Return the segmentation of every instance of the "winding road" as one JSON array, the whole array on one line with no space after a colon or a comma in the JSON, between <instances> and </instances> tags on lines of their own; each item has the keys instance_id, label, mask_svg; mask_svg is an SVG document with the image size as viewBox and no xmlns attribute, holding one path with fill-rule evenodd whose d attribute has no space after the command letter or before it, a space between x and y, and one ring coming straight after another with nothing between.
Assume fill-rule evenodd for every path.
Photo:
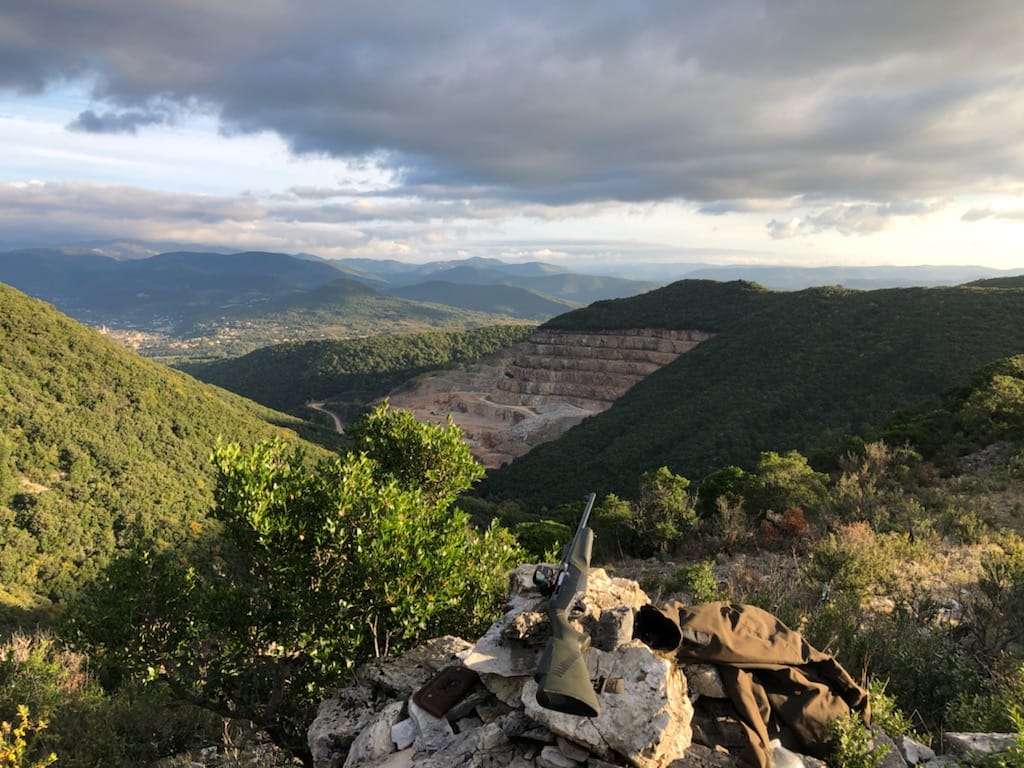
<instances>
[{"instance_id":1,"label":"winding road","mask_svg":"<svg viewBox=\"0 0 1024 768\"><path fill-rule=\"evenodd\" d=\"M318 402L308 402L307 406L312 409L319 411L329 416L334 422L335 431L340 434L343 433L343 425L339 417L334 413L324 407L324 401Z\"/></svg>"}]
</instances>

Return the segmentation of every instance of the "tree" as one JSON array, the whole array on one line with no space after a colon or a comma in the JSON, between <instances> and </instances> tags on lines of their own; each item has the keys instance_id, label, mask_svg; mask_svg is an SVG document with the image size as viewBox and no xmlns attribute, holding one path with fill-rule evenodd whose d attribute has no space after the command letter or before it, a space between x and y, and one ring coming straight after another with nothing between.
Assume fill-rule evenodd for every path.
<instances>
[{"instance_id":1,"label":"tree","mask_svg":"<svg viewBox=\"0 0 1024 768\"><path fill-rule=\"evenodd\" d=\"M808 512L816 508L826 494L827 475L815 471L809 466L807 458L795 450L782 454L771 451L761 453L755 475L748 484L746 495L748 513L761 519L771 513L779 515L793 507L798 507Z\"/></svg>"},{"instance_id":2,"label":"tree","mask_svg":"<svg viewBox=\"0 0 1024 768\"><path fill-rule=\"evenodd\" d=\"M458 494L483 477L485 471L472 457L469 447L462 439L462 434L449 415L446 427L418 422L410 411L391 410L386 402L346 430L355 450L366 454L376 462L379 472L392 478L405 488L418 488L437 504L446 505L452 502Z\"/></svg>"},{"instance_id":3,"label":"tree","mask_svg":"<svg viewBox=\"0 0 1024 768\"><path fill-rule=\"evenodd\" d=\"M647 542L648 547L662 553L670 552L689 534L697 529L697 516L692 497L689 492L690 482L687 478L674 474L665 466L642 474L640 482L640 497L635 509L635 525L641 541Z\"/></svg>"},{"instance_id":4,"label":"tree","mask_svg":"<svg viewBox=\"0 0 1024 768\"><path fill-rule=\"evenodd\" d=\"M840 463L841 474L837 479L826 503L829 516L843 523L867 522L877 531L900 531L908 533L913 541L916 531L928 525L927 515L921 503L911 491L916 485L915 472L921 465L921 457L908 447L892 448L882 440L866 444L860 452L847 455Z\"/></svg>"},{"instance_id":5,"label":"tree","mask_svg":"<svg viewBox=\"0 0 1024 768\"><path fill-rule=\"evenodd\" d=\"M312 462L303 450L272 440L245 451L236 444L219 445L213 456L217 469L214 516L223 528L215 541L202 544L214 557L183 557L175 552L149 549L116 560L102 584L90 591L73 621L85 645L135 676L165 680L182 698L229 717L249 720L279 743L308 760L305 730L326 690L368 658L404 649L428 637L451 632L481 632L493 618L505 593L507 572L523 556L511 535L495 525L480 533L472 528L466 515L448 504L476 473L454 427L427 426L384 408L372 414L356 433L373 436L368 450ZM416 484L425 478L426 492Z\"/></svg>"}]
</instances>

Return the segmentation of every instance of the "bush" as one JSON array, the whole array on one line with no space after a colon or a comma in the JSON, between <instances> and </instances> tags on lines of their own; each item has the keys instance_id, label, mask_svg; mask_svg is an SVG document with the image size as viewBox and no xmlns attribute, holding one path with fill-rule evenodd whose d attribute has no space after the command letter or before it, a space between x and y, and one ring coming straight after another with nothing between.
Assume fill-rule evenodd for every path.
<instances>
[{"instance_id":1,"label":"bush","mask_svg":"<svg viewBox=\"0 0 1024 768\"><path fill-rule=\"evenodd\" d=\"M982 572L978 582L980 595L974 607L975 613L973 628L979 643L978 651L990 658L997 657L1013 647L1020 647L1024 642L1024 623L1019 618L1024 615L1024 540L1015 534L1007 533L1000 538L994 551L986 553L981 560Z\"/></svg>"},{"instance_id":2,"label":"bush","mask_svg":"<svg viewBox=\"0 0 1024 768\"><path fill-rule=\"evenodd\" d=\"M68 649L51 634L42 633L34 635L16 634L0 650L0 710L4 719L13 718L20 706L26 706L49 725L44 732L35 733L30 754L37 758L56 750L63 768L89 768L100 765L117 765L125 768L145 766L166 755L200 743L217 739L222 727L219 719L196 707L174 702L167 690L157 686L145 688L128 684L107 695L101 687L87 658Z\"/></svg>"},{"instance_id":3,"label":"bush","mask_svg":"<svg viewBox=\"0 0 1024 768\"><path fill-rule=\"evenodd\" d=\"M520 523L513 528L513 532L520 544L530 556L539 562L551 562L558 559L563 548L573 535L573 531L567 525L554 521L530 521Z\"/></svg>"},{"instance_id":4,"label":"bush","mask_svg":"<svg viewBox=\"0 0 1024 768\"><path fill-rule=\"evenodd\" d=\"M831 757L829 763L837 768L879 768L890 750L888 744L876 745L874 735L858 715L852 713L843 717L832 720L829 724L829 738L833 745Z\"/></svg>"},{"instance_id":5,"label":"bush","mask_svg":"<svg viewBox=\"0 0 1024 768\"><path fill-rule=\"evenodd\" d=\"M20 705L18 709L18 723L5 721L0 724L0 768L43 768L57 761L57 754L51 753L39 759L29 758L30 744L28 739L44 730L47 724L44 720L30 721L28 706Z\"/></svg>"},{"instance_id":6,"label":"bush","mask_svg":"<svg viewBox=\"0 0 1024 768\"><path fill-rule=\"evenodd\" d=\"M1024 663L1020 663L997 671L985 684L981 692L972 694L960 693L950 704L947 711L947 719L951 729L966 731L1012 732L1020 729L1019 718L1024 715Z\"/></svg>"},{"instance_id":7,"label":"bush","mask_svg":"<svg viewBox=\"0 0 1024 768\"><path fill-rule=\"evenodd\" d=\"M684 591L690 594L694 603L704 603L721 601L727 598L719 586L719 582L713 571L713 563L709 561L700 561L679 569L674 580L669 587L670 591Z\"/></svg>"},{"instance_id":8,"label":"bush","mask_svg":"<svg viewBox=\"0 0 1024 768\"><path fill-rule=\"evenodd\" d=\"M886 692L887 683L877 678L873 678L868 685L869 698L871 705L871 720L873 727L879 728L889 736L894 739L900 736L906 736L920 743L928 743L930 740L928 736L921 734L914 729L910 720L898 706L895 698Z\"/></svg>"},{"instance_id":9,"label":"bush","mask_svg":"<svg viewBox=\"0 0 1024 768\"><path fill-rule=\"evenodd\" d=\"M468 451L452 426L421 425L384 406L358 431L361 452L310 463L303 452L276 441L245 450L234 444L219 446L213 457L218 471L213 517L224 527L221 535L203 543L204 557L149 547L116 560L101 583L87 591L71 619L85 647L136 679L165 682L183 700L194 701L223 716L247 719L297 755L307 751L305 730L326 691L368 658L401 651L431 636L481 632L493 619L505 594L508 572L524 555L509 532L494 525L483 531L473 529L466 514L449 504L477 474ZM401 457L405 445L411 450L407 461Z\"/></svg>"}]
</instances>

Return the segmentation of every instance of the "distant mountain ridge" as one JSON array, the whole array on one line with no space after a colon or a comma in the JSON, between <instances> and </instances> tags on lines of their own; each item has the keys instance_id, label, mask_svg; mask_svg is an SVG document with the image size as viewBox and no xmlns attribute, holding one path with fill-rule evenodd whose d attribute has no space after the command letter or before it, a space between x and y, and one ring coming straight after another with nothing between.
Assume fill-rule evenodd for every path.
<instances>
[{"instance_id":1,"label":"distant mountain ridge","mask_svg":"<svg viewBox=\"0 0 1024 768\"><path fill-rule=\"evenodd\" d=\"M49 303L83 323L159 336L140 350L159 356L242 353L263 345L298 339L340 338L381 333L476 327L514 320L537 322L598 299L634 295L655 287L654 283L576 274L543 263L509 264L490 259L468 259L417 265L364 260L328 261L309 256L257 251L236 253L172 251L141 258L119 259L103 255L52 249L29 249L0 253L0 280ZM205 339L196 353L194 339Z\"/></svg>"},{"instance_id":2,"label":"distant mountain ridge","mask_svg":"<svg viewBox=\"0 0 1024 768\"><path fill-rule=\"evenodd\" d=\"M511 285L476 285L473 290L467 290L467 285L441 280L433 280L392 289L391 294L416 301L462 307L471 310L496 312L514 317L543 320L581 306L577 302L547 297L541 294Z\"/></svg>"}]
</instances>

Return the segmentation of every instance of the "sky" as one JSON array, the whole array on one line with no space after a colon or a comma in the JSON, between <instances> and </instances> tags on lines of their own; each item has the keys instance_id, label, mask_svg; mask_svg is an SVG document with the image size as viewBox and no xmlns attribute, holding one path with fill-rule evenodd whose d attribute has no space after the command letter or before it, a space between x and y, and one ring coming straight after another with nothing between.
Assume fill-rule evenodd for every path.
<instances>
[{"instance_id":1,"label":"sky","mask_svg":"<svg viewBox=\"0 0 1024 768\"><path fill-rule=\"evenodd\" d=\"M973 264L1009 269L1024 266L1024 8L1020 0L714 0L414 1L268 0L2 0L0 15L0 247L55 246L117 239L421 262L475 256L576 265L663 262L819 265Z\"/></svg>"}]
</instances>

